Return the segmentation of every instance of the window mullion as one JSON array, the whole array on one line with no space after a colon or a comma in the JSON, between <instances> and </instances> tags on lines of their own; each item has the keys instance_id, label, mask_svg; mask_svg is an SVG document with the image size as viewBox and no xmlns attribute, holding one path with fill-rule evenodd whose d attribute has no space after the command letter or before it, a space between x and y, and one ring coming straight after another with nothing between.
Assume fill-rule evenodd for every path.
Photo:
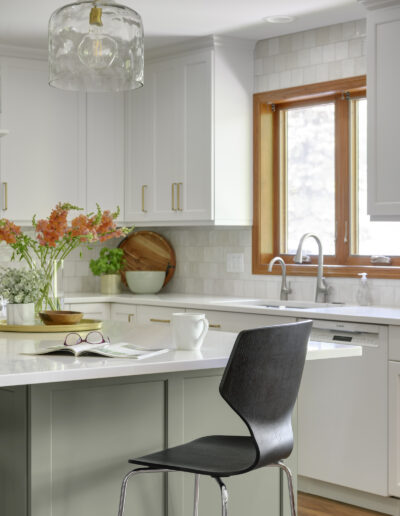
<instances>
[{"instance_id":1,"label":"window mullion","mask_svg":"<svg viewBox=\"0 0 400 516\"><path fill-rule=\"evenodd\" d=\"M349 191L350 181L349 177L350 155L349 113L350 101L341 96L336 99L335 106L335 164L336 186L335 201L336 229L336 264L342 265L347 263L349 255L351 235L350 220L350 200Z\"/></svg>"}]
</instances>

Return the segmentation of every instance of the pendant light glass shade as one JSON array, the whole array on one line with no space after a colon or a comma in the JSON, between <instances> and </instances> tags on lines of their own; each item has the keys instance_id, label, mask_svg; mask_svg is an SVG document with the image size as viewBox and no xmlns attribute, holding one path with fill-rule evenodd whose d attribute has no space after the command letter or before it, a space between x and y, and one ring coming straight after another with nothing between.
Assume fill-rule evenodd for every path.
<instances>
[{"instance_id":1,"label":"pendant light glass shade","mask_svg":"<svg viewBox=\"0 0 400 516\"><path fill-rule=\"evenodd\" d=\"M135 89L143 85L144 52L142 19L139 14L130 8L117 4L112 0L96 1L78 0L77 2L61 7L52 14L49 21L49 85L66 90L103 91L123 91Z\"/></svg>"}]
</instances>

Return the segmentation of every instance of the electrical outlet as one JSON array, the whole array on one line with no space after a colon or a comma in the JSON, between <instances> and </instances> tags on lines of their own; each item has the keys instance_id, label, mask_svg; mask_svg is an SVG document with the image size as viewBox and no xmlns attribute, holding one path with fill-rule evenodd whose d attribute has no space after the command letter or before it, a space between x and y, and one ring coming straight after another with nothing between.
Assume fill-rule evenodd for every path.
<instances>
[{"instance_id":1,"label":"electrical outlet","mask_svg":"<svg viewBox=\"0 0 400 516\"><path fill-rule=\"evenodd\" d=\"M244 254L242 253L228 253L226 259L226 268L227 272L236 273L243 273L244 271Z\"/></svg>"}]
</instances>

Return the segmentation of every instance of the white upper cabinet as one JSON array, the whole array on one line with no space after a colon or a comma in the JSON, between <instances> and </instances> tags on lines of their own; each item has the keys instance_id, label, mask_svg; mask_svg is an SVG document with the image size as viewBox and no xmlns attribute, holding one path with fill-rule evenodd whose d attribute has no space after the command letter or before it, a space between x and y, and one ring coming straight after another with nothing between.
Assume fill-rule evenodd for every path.
<instances>
[{"instance_id":1,"label":"white upper cabinet","mask_svg":"<svg viewBox=\"0 0 400 516\"><path fill-rule=\"evenodd\" d=\"M398 152L400 137L400 104L397 99L400 89L400 66L399 62L400 44L400 6L382 9L377 9L369 12L367 20L367 87L368 109L368 212L373 220L400 220L400 163ZM380 4L371 0L363 0L365 5L374 9Z\"/></svg>"},{"instance_id":2,"label":"white upper cabinet","mask_svg":"<svg viewBox=\"0 0 400 516\"><path fill-rule=\"evenodd\" d=\"M86 193L86 207L88 211L95 211L97 202L103 209L115 210L119 205L120 211L119 220L123 220L124 212L124 95L117 93L92 93L87 95L87 134Z\"/></svg>"},{"instance_id":3,"label":"white upper cabinet","mask_svg":"<svg viewBox=\"0 0 400 516\"><path fill-rule=\"evenodd\" d=\"M252 173L251 140L252 48L226 47L214 38L201 40L204 48L175 52L174 56L160 58L146 63L145 84L141 91L135 91L128 94L126 143L127 149L125 219L140 225L221 224L238 224L243 225L251 223L251 177Z\"/></svg>"},{"instance_id":4,"label":"white upper cabinet","mask_svg":"<svg viewBox=\"0 0 400 516\"><path fill-rule=\"evenodd\" d=\"M48 66L46 61L11 58L1 58L1 127L9 128L10 134L1 141L2 216L24 223L30 223L33 214L37 214L39 218L48 216L52 207L59 201L66 201L82 206L85 202L85 98L82 94L58 90L48 87Z\"/></svg>"}]
</instances>

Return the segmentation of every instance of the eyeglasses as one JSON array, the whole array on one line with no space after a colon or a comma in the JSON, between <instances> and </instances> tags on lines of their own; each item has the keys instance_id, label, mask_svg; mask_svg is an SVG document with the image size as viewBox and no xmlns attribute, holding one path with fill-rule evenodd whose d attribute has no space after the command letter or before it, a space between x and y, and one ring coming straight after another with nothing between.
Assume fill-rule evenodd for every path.
<instances>
[{"instance_id":1,"label":"eyeglasses","mask_svg":"<svg viewBox=\"0 0 400 516\"><path fill-rule=\"evenodd\" d=\"M104 338L103 333L96 331L92 331L87 334L85 338L82 338L78 333L74 332L68 334L65 338L64 345L67 346L72 346L80 344L86 342L89 344L95 344L110 343L110 339L108 337Z\"/></svg>"}]
</instances>

